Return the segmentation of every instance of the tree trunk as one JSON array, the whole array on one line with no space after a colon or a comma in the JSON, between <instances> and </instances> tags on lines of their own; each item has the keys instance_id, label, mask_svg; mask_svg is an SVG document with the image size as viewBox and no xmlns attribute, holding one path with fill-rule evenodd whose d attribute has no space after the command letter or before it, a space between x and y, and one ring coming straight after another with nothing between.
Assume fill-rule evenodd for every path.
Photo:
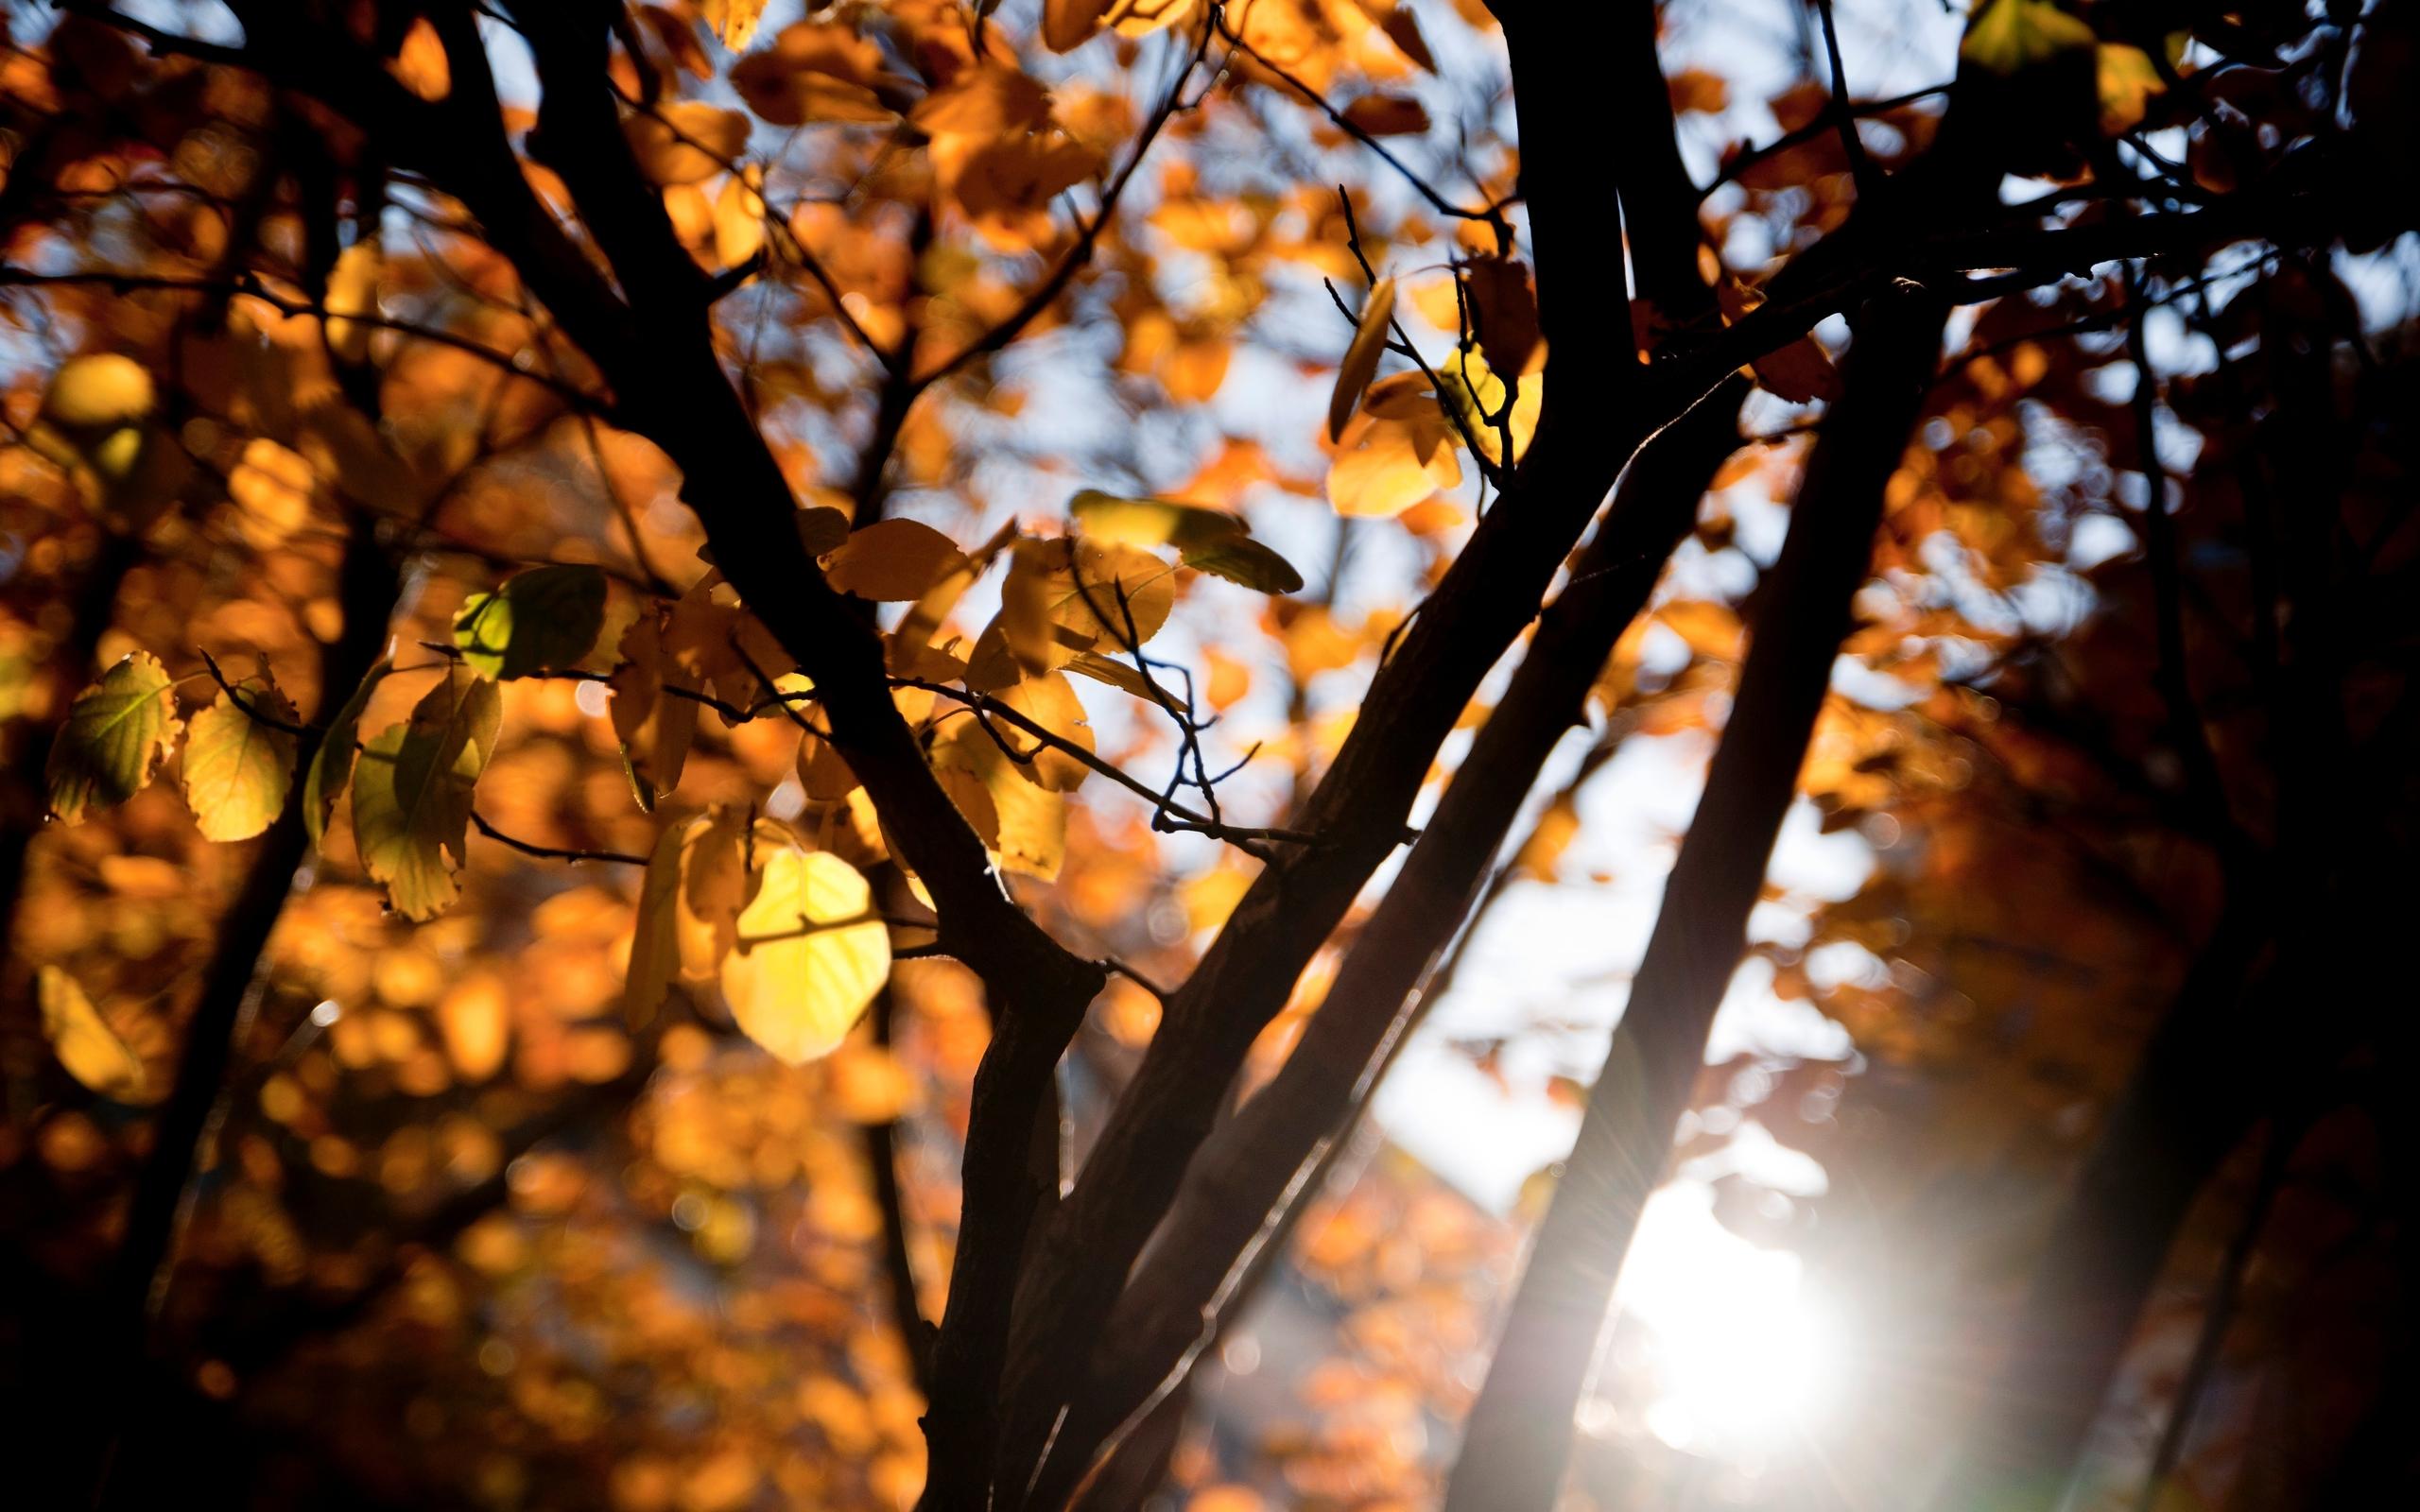
<instances>
[{"instance_id":1,"label":"tree trunk","mask_svg":"<svg viewBox=\"0 0 2420 1512\"><path fill-rule=\"evenodd\" d=\"M1850 600L1865 580L1884 488L1897 467L1936 363L1945 307L1929 296L1902 294L1877 301L1859 316L1841 398L1832 407L1805 471L1783 554L1764 583L1731 717L1666 892L1663 906L1571 1155L1533 1246L1447 1490L1448 1512L1544 1512L1554 1505L1564 1477L1575 1410L1641 1208L1663 1173L1675 1128L1702 1064L1706 1033L1744 946L1745 930L1849 621Z\"/></svg>"}]
</instances>

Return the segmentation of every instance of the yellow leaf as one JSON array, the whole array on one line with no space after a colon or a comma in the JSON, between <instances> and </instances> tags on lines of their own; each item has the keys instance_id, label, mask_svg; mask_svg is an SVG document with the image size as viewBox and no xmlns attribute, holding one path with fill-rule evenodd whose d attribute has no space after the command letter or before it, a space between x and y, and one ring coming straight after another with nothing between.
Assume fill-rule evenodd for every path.
<instances>
[{"instance_id":1,"label":"yellow leaf","mask_svg":"<svg viewBox=\"0 0 2420 1512\"><path fill-rule=\"evenodd\" d=\"M993 853L998 868L1047 882L1056 879L1065 857L1066 809L1063 796L1029 782L992 738L971 718L960 720L947 738L936 744L931 754L935 770ZM976 784L980 799L971 798L962 791L969 783Z\"/></svg>"},{"instance_id":2,"label":"yellow leaf","mask_svg":"<svg viewBox=\"0 0 2420 1512\"><path fill-rule=\"evenodd\" d=\"M104 1021L78 983L57 966L44 965L38 974L38 994L43 1032L62 1065L83 1087L122 1103L149 1101L147 1077L143 1063Z\"/></svg>"},{"instance_id":3,"label":"yellow leaf","mask_svg":"<svg viewBox=\"0 0 2420 1512\"><path fill-rule=\"evenodd\" d=\"M47 762L46 778L51 811L62 820L74 822L90 807L120 804L147 785L168 752L180 728L170 695L171 683L159 661L145 652L127 656L75 698L65 724L57 736Z\"/></svg>"},{"instance_id":4,"label":"yellow leaf","mask_svg":"<svg viewBox=\"0 0 2420 1512\"><path fill-rule=\"evenodd\" d=\"M930 526L910 519L881 520L853 532L839 547L822 559L832 587L859 597L878 601L914 601L967 562L964 555L947 536Z\"/></svg>"},{"instance_id":5,"label":"yellow leaf","mask_svg":"<svg viewBox=\"0 0 2420 1512\"><path fill-rule=\"evenodd\" d=\"M1002 702L1060 740L1089 752L1098 748L1084 708L1064 675L1055 671L1032 675L998 696ZM1079 758L1006 720L997 720L994 725L1014 757L1011 768L1038 785L1057 793L1074 793L1091 774L1091 768Z\"/></svg>"},{"instance_id":6,"label":"yellow leaf","mask_svg":"<svg viewBox=\"0 0 2420 1512\"><path fill-rule=\"evenodd\" d=\"M391 906L415 921L433 917L459 896L455 868L466 859L465 836L475 782L493 754L502 716L498 687L459 663L449 664L445 678L419 701L406 724L389 728L365 748L352 777L353 818L356 847L371 876L385 885Z\"/></svg>"},{"instance_id":7,"label":"yellow leaf","mask_svg":"<svg viewBox=\"0 0 2420 1512\"><path fill-rule=\"evenodd\" d=\"M890 957L887 925L871 915L871 892L864 876L837 856L785 846L767 850L754 898L739 917L739 944L722 962L720 980L725 998L741 1030L778 1058L795 1066L836 1050L888 978Z\"/></svg>"},{"instance_id":8,"label":"yellow leaf","mask_svg":"<svg viewBox=\"0 0 2420 1512\"><path fill-rule=\"evenodd\" d=\"M737 266L755 255L766 240L766 204L756 186L751 181L755 170L730 176L714 203L714 235L717 259L726 266Z\"/></svg>"},{"instance_id":9,"label":"yellow leaf","mask_svg":"<svg viewBox=\"0 0 2420 1512\"><path fill-rule=\"evenodd\" d=\"M326 825L338 796L349 781L356 760L359 721L369 699L380 681L391 671L391 660L381 657L330 721L305 776L303 809L305 829L315 849L323 843Z\"/></svg>"},{"instance_id":10,"label":"yellow leaf","mask_svg":"<svg viewBox=\"0 0 2420 1512\"><path fill-rule=\"evenodd\" d=\"M1391 276L1380 278L1370 291L1347 351L1340 366L1328 413L1329 439L1338 440L1372 382L1389 339L1395 295L1395 282Z\"/></svg>"},{"instance_id":11,"label":"yellow leaf","mask_svg":"<svg viewBox=\"0 0 2420 1512\"><path fill-rule=\"evenodd\" d=\"M294 709L265 675L244 679L191 720L185 753L182 782L186 800L204 837L216 841L241 841L264 832L282 811L292 781L298 737L268 721L294 722Z\"/></svg>"},{"instance_id":12,"label":"yellow leaf","mask_svg":"<svg viewBox=\"0 0 2420 1512\"><path fill-rule=\"evenodd\" d=\"M1344 429L1325 484L1329 499L1340 514L1392 517L1462 480L1452 424L1420 373L1392 375L1371 387L1368 406Z\"/></svg>"},{"instance_id":13,"label":"yellow leaf","mask_svg":"<svg viewBox=\"0 0 2420 1512\"><path fill-rule=\"evenodd\" d=\"M624 119L624 130L643 173L655 184L666 186L698 183L727 168L746 146L750 129L746 115L699 100L678 100L662 103L651 112L636 112Z\"/></svg>"},{"instance_id":14,"label":"yellow leaf","mask_svg":"<svg viewBox=\"0 0 2420 1512\"><path fill-rule=\"evenodd\" d=\"M112 432L149 416L157 400L151 374L133 359L113 352L77 357L63 364L50 381L42 404L42 417L56 426L83 435Z\"/></svg>"}]
</instances>

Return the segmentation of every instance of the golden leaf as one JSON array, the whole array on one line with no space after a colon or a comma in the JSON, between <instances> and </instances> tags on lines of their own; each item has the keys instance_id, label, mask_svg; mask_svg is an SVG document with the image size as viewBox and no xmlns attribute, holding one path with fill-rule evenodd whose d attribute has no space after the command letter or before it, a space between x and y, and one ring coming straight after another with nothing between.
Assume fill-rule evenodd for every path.
<instances>
[{"instance_id":1,"label":"golden leaf","mask_svg":"<svg viewBox=\"0 0 2420 1512\"><path fill-rule=\"evenodd\" d=\"M148 1080L142 1062L102 1018L78 982L58 967L45 964L38 973L38 995L43 1033L62 1066L83 1086L104 1096L122 1102L148 1102Z\"/></svg>"},{"instance_id":2,"label":"golden leaf","mask_svg":"<svg viewBox=\"0 0 2420 1512\"><path fill-rule=\"evenodd\" d=\"M1090 753L1097 748L1085 710L1063 674L1054 671L1032 675L999 695L1000 701L1058 739ZM994 727L1014 759L1011 767L1031 782L1053 792L1072 793L1091 775L1091 767L1067 750L1052 746L1008 720L995 720Z\"/></svg>"},{"instance_id":3,"label":"golden leaf","mask_svg":"<svg viewBox=\"0 0 2420 1512\"><path fill-rule=\"evenodd\" d=\"M633 153L648 180L661 186L693 185L725 170L745 147L750 129L746 115L699 100L673 100L658 105L652 113L639 112L625 118L623 126Z\"/></svg>"},{"instance_id":4,"label":"golden leaf","mask_svg":"<svg viewBox=\"0 0 2420 1512\"><path fill-rule=\"evenodd\" d=\"M1329 439L1339 440L1371 384L1389 339L1395 295L1395 282L1391 276L1380 278L1372 288L1360 313L1356 331L1340 367L1328 411Z\"/></svg>"},{"instance_id":5,"label":"golden leaf","mask_svg":"<svg viewBox=\"0 0 2420 1512\"><path fill-rule=\"evenodd\" d=\"M964 555L946 535L913 519L881 520L853 532L845 542L822 559L827 576L834 589L875 601L915 601L967 562Z\"/></svg>"},{"instance_id":6,"label":"golden leaf","mask_svg":"<svg viewBox=\"0 0 2420 1512\"><path fill-rule=\"evenodd\" d=\"M298 742L296 735L269 721L294 722L295 711L266 675L246 678L191 719L184 758L183 786L186 801L203 836L216 842L249 839L266 830L283 809L291 783Z\"/></svg>"},{"instance_id":7,"label":"golden leaf","mask_svg":"<svg viewBox=\"0 0 2420 1512\"><path fill-rule=\"evenodd\" d=\"M739 942L722 963L720 980L725 999L742 1031L778 1058L795 1066L836 1050L888 978L890 957L887 925L871 917L871 891L864 876L837 856L784 846L766 850L754 898L739 917Z\"/></svg>"}]
</instances>

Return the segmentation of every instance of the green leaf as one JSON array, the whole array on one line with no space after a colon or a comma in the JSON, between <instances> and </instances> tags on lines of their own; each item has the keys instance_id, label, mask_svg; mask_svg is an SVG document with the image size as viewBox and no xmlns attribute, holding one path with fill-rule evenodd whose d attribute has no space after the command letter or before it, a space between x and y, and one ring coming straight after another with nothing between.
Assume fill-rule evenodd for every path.
<instances>
[{"instance_id":1,"label":"green leaf","mask_svg":"<svg viewBox=\"0 0 2420 1512\"><path fill-rule=\"evenodd\" d=\"M283 725L294 724L294 709L265 674L244 679L190 721L183 769L183 794L203 837L216 841L246 840L265 831L283 810L292 781L299 738Z\"/></svg>"},{"instance_id":2,"label":"green leaf","mask_svg":"<svg viewBox=\"0 0 2420 1512\"><path fill-rule=\"evenodd\" d=\"M89 808L115 806L146 787L171 747L179 728L170 695L171 682L160 662L146 652L130 654L77 696L52 747L45 771L51 812L73 823Z\"/></svg>"},{"instance_id":3,"label":"green leaf","mask_svg":"<svg viewBox=\"0 0 2420 1512\"><path fill-rule=\"evenodd\" d=\"M1185 565L1264 593L1277 594L1291 593L1305 586L1300 574L1284 557L1256 540L1243 537L1197 549L1181 547L1180 556Z\"/></svg>"},{"instance_id":4,"label":"green leaf","mask_svg":"<svg viewBox=\"0 0 2420 1512\"><path fill-rule=\"evenodd\" d=\"M303 816L306 832L315 850L323 844L326 826L338 796L352 776L357 753L359 722L371 696L392 668L391 659L380 658L334 716L306 771L303 799Z\"/></svg>"},{"instance_id":5,"label":"green leaf","mask_svg":"<svg viewBox=\"0 0 2420 1512\"><path fill-rule=\"evenodd\" d=\"M1266 593L1288 593L1304 587L1299 572L1277 552L1251 538L1250 524L1236 514L1154 497L1124 497L1086 489L1074 495L1067 507L1088 540L1139 547L1175 545L1184 564Z\"/></svg>"},{"instance_id":6,"label":"green leaf","mask_svg":"<svg viewBox=\"0 0 2420 1512\"><path fill-rule=\"evenodd\" d=\"M406 724L389 727L365 748L352 777L353 819L357 849L371 876L386 885L391 906L415 921L434 917L459 895L455 870L466 858L466 833L475 782L493 751L502 714L497 685L457 664L417 705Z\"/></svg>"},{"instance_id":7,"label":"green leaf","mask_svg":"<svg viewBox=\"0 0 2420 1512\"><path fill-rule=\"evenodd\" d=\"M560 565L533 568L508 578L496 593L472 595L455 620L454 640L472 668L489 678L510 680L544 670L573 666L592 652L603 626L607 586L600 569L588 565Z\"/></svg>"},{"instance_id":8,"label":"green leaf","mask_svg":"<svg viewBox=\"0 0 2420 1512\"><path fill-rule=\"evenodd\" d=\"M2098 40L2088 24L2046 0L1983 0L1961 46L1961 58L1989 72L2005 76L2049 60L2067 50L2092 47Z\"/></svg>"}]
</instances>

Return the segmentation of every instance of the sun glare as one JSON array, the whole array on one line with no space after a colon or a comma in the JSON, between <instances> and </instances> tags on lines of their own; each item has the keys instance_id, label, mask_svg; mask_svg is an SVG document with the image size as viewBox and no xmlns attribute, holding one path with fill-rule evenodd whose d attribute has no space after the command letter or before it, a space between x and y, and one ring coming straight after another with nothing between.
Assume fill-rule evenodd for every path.
<instances>
[{"instance_id":1,"label":"sun glare","mask_svg":"<svg viewBox=\"0 0 2420 1512\"><path fill-rule=\"evenodd\" d=\"M1823 1302L1807 1294L1798 1255L1754 1246L1725 1228L1714 1215L1711 1189L1689 1183L1666 1188L1649 1202L1617 1291L1622 1351L1638 1365L1644 1427L1677 1450L1735 1462L1760 1461L1787 1449L1840 1408L1848 1382L1838 1326Z\"/></svg>"}]
</instances>

